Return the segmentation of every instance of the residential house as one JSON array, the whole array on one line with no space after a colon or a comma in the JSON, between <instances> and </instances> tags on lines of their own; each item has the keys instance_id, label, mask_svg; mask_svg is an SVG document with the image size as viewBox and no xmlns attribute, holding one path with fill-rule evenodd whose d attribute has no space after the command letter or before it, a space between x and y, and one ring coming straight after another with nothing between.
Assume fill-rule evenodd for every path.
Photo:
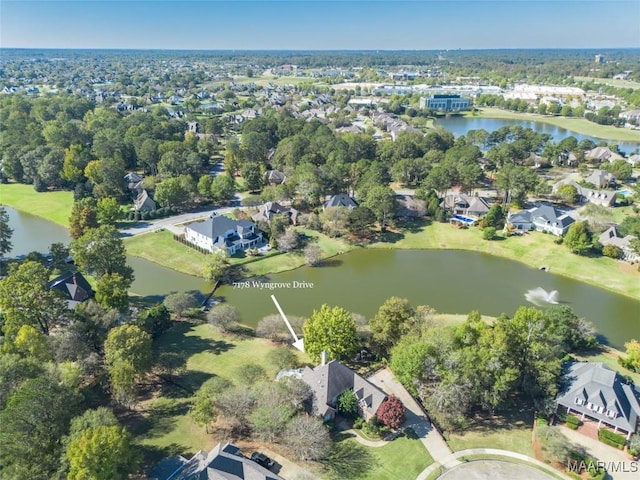
<instances>
[{"instance_id":1,"label":"residential house","mask_svg":"<svg viewBox=\"0 0 640 480\"><path fill-rule=\"evenodd\" d=\"M612 245L619 247L623 252L623 259L632 263L640 261L640 256L631 249L630 242L636 238L636 237L630 235L622 236L615 225L610 227L600 235L598 240L603 246Z\"/></svg>"},{"instance_id":2,"label":"residential house","mask_svg":"<svg viewBox=\"0 0 640 480\"><path fill-rule=\"evenodd\" d=\"M285 174L277 170L268 170L265 174L266 183L269 185L274 186L283 184L287 178Z\"/></svg>"},{"instance_id":3,"label":"residential house","mask_svg":"<svg viewBox=\"0 0 640 480\"><path fill-rule=\"evenodd\" d=\"M257 223L262 221L269 224L274 215L278 215L280 214L288 216L291 223L295 225L297 223L298 211L292 207L288 206L283 206L275 202L267 202L259 207L259 212L251 217Z\"/></svg>"},{"instance_id":4,"label":"residential house","mask_svg":"<svg viewBox=\"0 0 640 480\"><path fill-rule=\"evenodd\" d=\"M552 190L555 194L562 185L572 185L576 190L578 197L578 201L581 203L589 202L608 207L613 207L615 204L616 192L612 190L596 190L585 187L582 186L570 178L566 178L553 185Z\"/></svg>"},{"instance_id":5,"label":"residential house","mask_svg":"<svg viewBox=\"0 0 640 480\"><path fill-rule=\"evenodd\" d=\"M89 283L80 272L67 272L48 282L48 290L54 289L60 292L64 298L68 308L73 310L79 304L93 297L94 293Z\"/></svg>"},{"instance_id":6,"label":"residential house","mask_svg":"<svg viewBox=\"0 0 640 480\"><path fill-rule=\"evenodd\" d=\"M616 160L624 158L622 156L614 152L608 147L597 147L593 149L585 152L585 158L588 160L595 160L599 162L607 161L611 163Z\"/></svg>"},{"instance_id":7,"label":"residential house","mask_svg":"<svg viewBox=\"0 0 640 480\"><path fill-rule=\"evenodd\" d=\"M524 210L508 215L507 224L512 225L515 230L523 231L536 230L550 233L557 236L564 235L572 224L576 221L574 218L567 214L550 205L543 205L532 208L528 210Z\"/></svg>"},{"instance_id":8,"label":"residential house","mask_svg":"<svg viewBox=\"0 0 640 480\"><path fill-rule=\"evenodd\" d=\"M452 194L446 195L440 205L441 207L450 211L455 215L463 215L471 218L478 219L486 214L490 208L486 199L482 198L483 197L472 196L462 193Z\"/></svg>"},{"instance_id":9,"label":"residential house","mask_svg":"<svg viewBox=\"0 0 640 480\"><path fill-rule=\"evenodd\" d=\"M398 217L411 218L422 217L426 215L426 201L417 199L411 195L404 195L398 194L395 196L396 202L396 206L395 215Z\"/></svg>"},{"instance_id":10,"label":"residential house","mask_svg":"<svg viewBox=\"0 0 640 480\"><path fill-rule=\"evenodd\" d=\"M640 124L640 109L633 109L635 110L631 110L624 112L620 113L619 117L624 119L629 123L633 122L636 124Z\"/></svg>"},{"instance_id":11,"label":"residential house","mask_svg":"<svg viewBox=\"0 0 640 480\"><path fill-rule=\"evenodd\" d=\"M138 195L142 190L142 183L143 177L134 172L128 172L124 177L127 187L131 191L135 191Z\"/></svg>"},{"instance_id":12,"label":"residential house","mask_svg":"<svg viewBox=\"0 0 640 480\"><path fill-rule=\"evenodd\" d=\"M612 428L615 432L619 432L629 438L638 428L638 419L640 415L640 390L629 383L620 375L602 363L575 362L566 366L566 372L564 376L565 387L556 399L557 409L579 416L583 422L588 421L598 422L598 429L602 426Z\"/></svg>"},{"instance_id":13,"label":"residential house","mask_svg":"<svg viewBox=\"0 0 640 480\"><path fill-rule=\"evenodd\" d=\"M608 172L595 169L585 178L585 182L593 184L597 188L605 188L610 186L615 183L615 179L613 175Z\"/></svg>"},{"instance_id":14,"label":"residential house","mask_svg":"<svg viewBox=\"0 0 640 480\"><path fill-rule=\"evenodd\" d=\"M181 456L167 457L147 472L148 480L283 480L281 477L243 455L238 447L230 443L220 443L208 453L200 449L189 461Z\"/></svg>"},{"instance_id":15,"label":"residential house","mask_svg":"<svg viewBox=\"0 0 640 480\"><path fill-rule=\"evenodd\" d=\"M347 194L343 193L331 196L323 205L323 209L334 207L345 207L351 210L358 207L358 202Z\"/></svg>"},{"instance_id":16,"label":"residential house","mask_svg":"<svg viewBox=\"0 0 640 480\"><path fill-rule=\"evenodd\" d=\"M358 400L358 413L367 421L377 413L378 408L387 397L383 391L338 361L334 360L314 368L305 367L300 373L300 377L311 389L313 393L312 408L312 413L323 417L326 422L336 416L338 397L347 390L352 390Z\"/></svg>"},{"instance_id":17,"label":"residential house","mask_svg":"<svg viewBox=\"0 0 640 480\"><path fill-rule=\"evenodd\" d=\"M135 199L134 202L134 210L142 212L156 210L157 206L156 202L153 200L145 189L142 189Z\"/></svg>"},{"instance_id":18,"label":"residential house","mask_svg":"<svg viewBox=\"0 0 640 480\"><path fill-rule=\"evenodd\" d=\"M640 166L640 154L634 154L630 156L625 160L633 166Z\"/></svg>"},{"instance_id":19,"label":"residential house","mask_svg":"<svg viewBox=\"0 0 640 480\"><path fill-rule=\"evenodd\" d=\"M566 150L563 150L558 156L558 165L564 165L574 167L578 165L577 157L573 153Z\"/></svg>"},{"instance_id":20,"label":"residential house","mask_svg":"<svg viewBox=\"0 0 640 480\"><path fill-rule=\"evenodd\" d=\"M237 252L258 247L263 241L263 236L254 223L246 220L234 220L225 216L216 215L214 212L207 220L189 224L184 229L185 240L207 251L212 252L216 249L226 249L231 256Z\"/></svg>"}]
</instances>

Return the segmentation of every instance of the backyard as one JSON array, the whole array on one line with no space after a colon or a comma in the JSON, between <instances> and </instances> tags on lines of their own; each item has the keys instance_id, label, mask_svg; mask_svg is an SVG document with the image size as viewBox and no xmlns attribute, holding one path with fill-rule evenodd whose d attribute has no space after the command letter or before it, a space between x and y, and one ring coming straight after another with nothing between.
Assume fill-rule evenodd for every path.
<instances>
[{"instance_id":1,"label":"backyard","mask_svg":"<svg viewBox=\"0 0 640 480\"><path fill-rule=\"evenodd\" d=\"M73 200L73 192L69 191L61 191L37 192L31 185L11 183L0 185L0 204L4 204L16 210L46 219L67 228L69 227L69 218L71 211Z\"/></svg>"}]
</instances>

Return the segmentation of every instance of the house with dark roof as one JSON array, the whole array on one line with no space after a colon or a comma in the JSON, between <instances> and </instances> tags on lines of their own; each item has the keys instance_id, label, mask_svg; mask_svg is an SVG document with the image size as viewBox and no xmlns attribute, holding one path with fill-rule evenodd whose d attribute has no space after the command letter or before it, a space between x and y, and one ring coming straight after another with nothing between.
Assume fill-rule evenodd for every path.
<instances>
[{"instance_id":1,"label":"house with dark roof","mask_svg":"<svg viewBox=\"0 0 640 480\"><path fill-rule=\"evenodd\" d=\"M145 189L142 189L135 198L134 203L134 209L141 212L154 210L158 207L156 203L151 197Z\"/></svg>"},{"instance_id":2,"label":"house with dark roof","mask_svg":"<svg viewBox=\"0 0 640 480\"><path fill-rule=\"evenodd\" d=\"M274 186L283 184L287 178L285 174L277 170L273 169L274 170L268 170L265 174L266 183L269 185Z\"/></svg>"},{"instance_id":3,"label":"house with dark roof","mask_svg":"<svg viewBox=\"0 0 640 480\"><path fill-rule=\"evenodd\" d=\"M613 225L603 232L598 239L599 243L604 246L609 245L615 246L621 249L623 253L623 259L632 263L640 260L640 256L631 247L631 241L635 239L636 237L630 235L624 236L618 231L617 226Z\"/></svg>"},{"instance_id":4,"label":"house with dark roof","mask_svg":"<svg viewBox=\"0 0 640 480\"><path fill-rule=\"evenodd\" d=\"M185 240L207 251L212 252L216 249L226 249L230 255L252 248L256 248L263 243L263 235L253 222L246 220L234 220L225 216L217 215L214 212L207 220L188 224L184 229Z\"/></svg>"},{"instance_id":5,"label":"house with dark roof","mask_svg":"<svg viewBox=\"0 0 640 480\"><path fill-rule=\"evenodd\" d=\"M476 219L478 219L485 215L489 210L488 201L481 197L472 196L462 193L457 193L455 194L446 195L440 205L443 208L450 211L455 215L462 215Z\"/></svg>"},{"instance_id":6,"label":"house with dark roof","mask_svg":"<svg viewBox=\"0 0 640 480\"><path fill-rule=\"evenodd\" d=\"M528 210L524 210L508 215L507 221L507 225L511 225L515 230L522 231L527 231L534 230L550 233L557 236L564 235L575 221L570 215L559 210L555 207L550 205L541 205Z\"/></svg>"},{"instance_id":7,"label":"house with dark roof","mask_svg":"<svg viewBox=\"0 0 640 480\"><path fill-rule=\"evenodd\" d=\"M300 377L311 389L313 393L312 406L312 413L323 417L325 421L332 419L335 415L339 396L347 390L353 391L358 401L358 411L366 421L376 414L379 407L387 397L383 391L338 361L333 360L315 368L305 367L301 372Z\"/></svg>"},{"instance_id":8,"label":"house with dark roof","mask_svg":"<svg viewBox=\"0 0 640 480\"><path fill-rule=\"evenodd\" d=\"M256 222L262 221L268 224L270 224L272 218L276 215L287 215L291 223L295 225L297 223L298 211L292 207L288 206L283 206L276 202L268 202L258 207L259 212L251 217Z\"/></svg>"},{"instance_id":9,"label":"house with dark roof","mask_svg":"<svg viewBox=\"0 0 640 480\"><path fill-rule=\"evenodd\" d=\"M638 420L640 416L640 390L629 383L620 375L602 363L575 362L566 366L566 370L563 380L565 385L556 400L557 409L579 416L582 421L589 420L598 423L598 427L607 427L626 435L627 439L638 429Z\"/></svg>"},{"instance_id":10,"label":"house with dark roof","mask_svg":"<svg viewBox=\"0 0 640 480\"><path fill-rule=\"evenodd\" d=\"M65 300L68 308L73 310L79 304L93 297L94 293L90 285L83 275L79 272L67 272L48 282L48 289L54 289L61 293Z\"/></svg>"},{"instance_id":11,"label":"house with dark roof","mask_svg":"<svg viewBox=\"0 0 640 480\"><path fill-rule=\"evenodd\" d=\"M323 209L334 207L345 207L351 210L358 207L358 202L347 194L343 193L331 196L323 205Z\"/></svg>"},{"instance_id":12,"label":"house with dark roof","mask_svg":"<svg viewBox=\"0 0 640 480\"><path fill-rule=\"evenodd\" d=\"M395 216L403 218L418 218L426 215L426 201L418 199L411 195L397 194L395 196L396 203Z\"/></svg>"},{"instance_id":13,"label":"house with dark roof","mask_svg":"<svg viewBox=\"0 0 640 480\"><path fill-rule=\"evenodd\" d=\"M612 190L598 190L585 187L582 186L570 178L566 178L554 184L552 188L553 193L557 193L559 188L564 185L572 185L576 190L578 197L578 201L582 203L593 203L608 207L613 207L615 204L616 192Z\"/></svg>"},{"instance_id":14,"label":"house with dark roof","mask_svg":"<svg viewBox=\"0 0 640 480\"><path fill-rule=\"evenodd\" d=\"M181 456L168 457L150 469L147 474L148 480L283 480L281 477L243 455L238 447L229 443L220 443L208 453L202 450L198 452L189 460Z\"/></svg>"}]
</instances>

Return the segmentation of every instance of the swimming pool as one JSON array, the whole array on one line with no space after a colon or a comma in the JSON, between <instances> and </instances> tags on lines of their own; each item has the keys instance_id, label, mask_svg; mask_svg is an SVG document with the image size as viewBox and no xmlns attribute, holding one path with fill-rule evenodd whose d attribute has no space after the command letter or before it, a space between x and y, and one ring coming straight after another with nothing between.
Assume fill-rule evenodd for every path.
<instances>
[{"instance_id":1,"label":"swimming pool","mask_svg":"<svg viewBox=\"0 0 640 480\"><path fill-rule=\"evenodd\" d=\"M615 193L618 193L624 196L625 197L630 195L633 193L628 189L621 189L623 190L619 190Z\"/></svg>"},{"instance_id":2,"label":"swimming pool","mask_svg":"<svg viewBox=\"0 0 640 480\"><path fill-rule=\"evenodd\" d=\"M452 218L466 224L471 225L475 223L476 219L457 214L452 216Z\"/></svg>"}]
</instances>

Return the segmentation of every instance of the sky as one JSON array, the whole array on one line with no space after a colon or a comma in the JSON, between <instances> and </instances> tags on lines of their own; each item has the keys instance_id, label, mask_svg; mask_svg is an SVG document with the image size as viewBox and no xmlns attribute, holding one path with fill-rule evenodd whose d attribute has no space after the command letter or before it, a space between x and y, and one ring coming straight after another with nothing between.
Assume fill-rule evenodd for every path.
<instances>
[{"instance_id":1,"label":"sky","mask_svg":"<svg viewBox=\"0 0 640 480\"><path fill-rule=\"evenodd\" d=\"M475 0L471 1L453 0L379 0L288 1L200 0L82 0L70 1L48 0L0 0L0 48L77 48L286 50L421 50L519 48L640 48L640 0Z\"/></svg>"}]
</instances>

